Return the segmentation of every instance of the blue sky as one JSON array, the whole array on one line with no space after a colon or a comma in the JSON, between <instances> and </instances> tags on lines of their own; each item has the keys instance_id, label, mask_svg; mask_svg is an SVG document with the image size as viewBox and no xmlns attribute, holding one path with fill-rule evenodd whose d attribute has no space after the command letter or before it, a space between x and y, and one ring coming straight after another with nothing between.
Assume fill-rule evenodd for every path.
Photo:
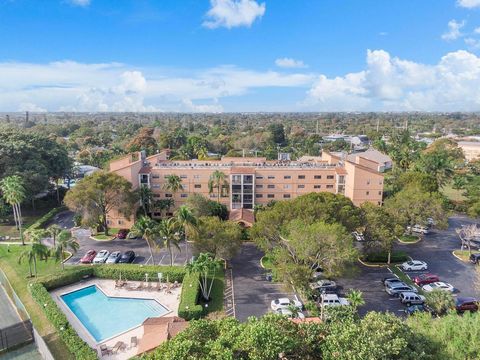
<instances>
[{"instance_id":1,"label":"blue sky","mask_svg":"<svg viewBox=\"0 0 480 360\"><path fill-rule=\"evenodd\" d=\"M480 109L480 0L156 0L0 0L0 111L60 111L327 111L342 110L365 111L376 110L475 111Z\"/></svg>"}]
</instances>

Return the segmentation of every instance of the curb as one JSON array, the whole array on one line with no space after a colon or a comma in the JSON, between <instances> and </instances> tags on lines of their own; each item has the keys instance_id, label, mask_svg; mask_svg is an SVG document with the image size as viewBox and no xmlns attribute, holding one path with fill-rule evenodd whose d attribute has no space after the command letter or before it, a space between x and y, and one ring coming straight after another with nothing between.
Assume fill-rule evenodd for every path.
<instances>
[{"instance_id":1,"label":"curb","mask_svg":"<svg viewBox=\"0 0 480 360\"><path fill-rule=\"evenodd\" d=\"M469 262L468 260L464 260L455 254L456 253L454 252L458 250L453 250L455 251L452 251L452 255L459 260L463 262L464 262L468 263Z\"/></svg>"},{"instance_id":2,"label":"curb","mask_svg":"<svg viewBox=\"0 0 480 360\"><path fill-rule=\"evenodd\" d=\"M407 242L403 241L398 237L396 238L399 243L407 245L411 244L415 244L421 241L422 241L423 238L419 236L417 236L417 240L412 242Z\"/></svg>"},{"instance_id":3,"label":"curb","mask_svg":"<svg viewBox=\"0 0 480 360\"><path fill-rule=\"evenodd\" d=\"M263 269L266 269L263 264L263 260L265 256L266 255L262 256L262 258L260 260L260 264Z\"/></svg>"},{"instance_id":4,"label":"curb","mask_svg":"<svg viewBox=\"0 0 480 360\"><path fill-rule=\"evenodd\" d=\"M359 258L357 258L358 262L359 262L363 265L367 267L378 267L376 268L383 267L388 267L388 264L370 264L363 261Z\"/></svg>"},{"instance_id":5,"label":"curb","mask_svg":"<svg viewBox=\"0 0 480 360\"><path fill-rule=\"evenodd\" d=\"M89 239L99 242L106 242L111 241L116 239L116 236L111 237L113 238L107 239L97 239L92 236L89 236Z\"/></svg>"},{"instance_id":6,"label":"curb","mask_svg":"<svg viewBox=\"0 0 480 360\"><path fill-rule=\"evenodd\" d=\"M66 264L65 263L72 257L73 257L73 253L69 251L65 251L63 252L70 254L67 256L68 257L64 259L62 263Z\"/></svg>"}]
</instances>

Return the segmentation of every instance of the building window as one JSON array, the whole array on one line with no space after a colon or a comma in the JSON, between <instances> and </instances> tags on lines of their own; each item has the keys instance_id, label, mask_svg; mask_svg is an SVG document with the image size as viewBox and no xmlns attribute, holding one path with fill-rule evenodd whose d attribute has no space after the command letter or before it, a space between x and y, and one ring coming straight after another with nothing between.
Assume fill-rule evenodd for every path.
<instances>
[{"instance_id":1,"label":"building window","mask_svg":"<svg viewBox=\"0 0 480 360\"><path fill-rule=\"evenodd\" d=\"M273 194L269 194L268 193L267 198L273 198L276 196Z\"/></svg>"},{"instance_id":2,"label":"building window","mask_svg":"<svg viewBox=\"0 0 480 360\"><path fill-rule=\"evenodd\" d=\"M285 174L284 179L291 179L291 176L290 175L286 175Z\"/></svg>"},{"instance_id":3,"label":"building window","mask_svg":"<svg viewBox=\"0 0 480 360\"><path fill-rule=\"evenodd\" d=\"M256 198L263 198L263 194L256 194Z\"/></svg>"},{"instance_id":4,"label":"building window","mask_svg":"<svg viewBox=\"0 0 480 360\"><path fill-rule=\"evenodd\" d=\"M314 185L314 189L320 189L321 187L321 185Z\"/></svg>"},{"instance_id":5,"label":"building window","mask_svg":"<svg viewBox=\"0 0 480 360\"><path fill-rule=\"evenodd\" d=\"M268 179L275 179L275 176L271 175L270 176L269 174Z\"/></svg>"},{"instance_id":6,"label":"building window","mask_svg":"<svg viewBox=\"0 0 480 360\"><path fill-rule=\"evenodd\" d=\"M166 196L164 197L168 198L172 198L173 196L173 195L168 193L164 195Z\"/></svg>"},{"instance_id":7,"label":"building window","mask_svg":"<svg viewBox=\"0 0 480 360\"><path fill-rule=\"evenodd\" d=\"M194 175L194 179L200 179L200 175Z\"/></svg>"},{"instance_id":8,"label":"building window","mask_svg":"<svg viewBox=\"0 0 480 360\"><path fill-rule=\"evenodd\" d=\"M283 198L289 198L292 196L289 194L283 194Z\"/></svg>"},{"instance_id":9,"label":"building window","mask_svg":"<svg viewBox=\"0 0 480 360\"><path fill-rule=\"evenodd\" d=\"M180 175L180 178L183 179L187 179L187 175Z\"/></svg>"},{"instance_id":10,"label":"building window","mask_svg":"<svg viewBox=\"0 0 480 360\"><path fill-rule=\"evenodd\" d=\"M166 215L167 216L169 217L173 216L173 213L171 212L167 212Z\"/></svg>"},{"instance_id":11,"label":"building window","mask_svg":"<svg viewBox=\"0 0 480 360\"><path fill-rule=\"evenodd\" d=\"M154 184L153 183L152 188L156 189L160 188L160 185L158 184Z\"/></svg>"},{"instance_id":12,"label":"building window","mask_svg":"<svg viewBox=\"0 0 480 360\"><path fill-rule=\"evenodd\" d=\"M298 179L305 179L305 175L298 175Z\"/></svg>"},{"instance_id":13,"label":"building window","mask_svg":"<svg viewBox=\"0 0 480 360\"><path fill-rule=\"evenodd\" d=\"M329 180L334 179L334 175L327 175L327 179L331 179Z\"/></svg>"},{"instance_id":14,"label":"building window","mask_svg":"<svg viewBox=\"0 0 480 360\"><path fill-rule=\"evenodd\" d=\"M275 188L275 185L271 184L270 184L266 187L270 189L271 189Z\"/></svg>"},{"instance_id":15,"label":"building window","mask_svg":"<svg viewBox=\"0 0 480 360\"><path fill-rule=\"evenodd\" d=\"M333 185L326 185L327 190L328 189L332 189L333 187Z\"/></svg>"},{"instance_id":16,"label":"building window","mask_svg":"<svg viewBox=\"0 0 480 360\"><path fill-rule=\"evenodd\" d=\"M194 187L196 189L200 189L201 188L201 184L195 184Z\"/></svg>"},{"instance_id":17,"label":"building window","mask_svg":"<svg viewBox=\"0 0 480 360\"><path fill-rule=\"evenodd\" d=\"M256 184L256 188L259 189L263 188L263 185L259 184Z\"/></svg>"},{"instance_id":18,"label":"building window","mask_svg":"<svg viewBox=\"0 0 480 360\"><path fill-rule=\"evenodd\" d=\"M371 180L369 178L367 181L367 185L370 185Z\"/></svg>"},{"instance_id":19,"label":"building window","mask_svg":"<svg viewBox=\"0 0 480 360\"><path fill-rule=\"evenodd\" d=\"M182 195L181 193L181 198L185 198L188 197L188 194L183 193Z\"/></svg>"},{"instance_id":20,"label":"building window","mask_svg":"<svg viewBox=\"0 0 480 360\"><path fill-rule=\"evenodd\" d=\"M107 220L107 225L111 225L111 221L109 220Z\"/></svg>"},{"instance_id":21,"label":"building window","mask_svg":"<svg viewBox=\"0 0 480 360\"><path fill-rule=\"evenodd\" d=\"M160 198L160 194L153 194L153 197L156 198Z\"/></svg>"},{"instance_id":22,"label":"building window","mask_svg":"<svg viewBox=\"0 0 480 360\"><path fill-rule=\"evenodd\" d=\"M382 195L382 191L379 191L378 194L379 195L381 196Z\"/></svg>"},{"instance_id":23,"label":"building window","mask_svg":"<svg viewBox=\"0 0 480 360\"><path fill-rule=\"evenodd\" d=\"M366 195L368 196L369 195L369 191L366 191Z\"/></svg>"},{"instance_id":24,"label":"building window","mask_svg":"<svg viewBox=\"0 0 480 360\"><path fill-rule=\"evenodd\" d=\"M382 180L379 180L379 185L382 185L383 181L382 183Z\"/></svg>"},{"instance_id":25,"label":"building window","mask_svg":"<svg viewBox=\"0 0 480 360\"><path fill-rule=\"evenodd\" d=\"M290 189L291 187L291 185L290 184L286 184L282 187L285 189Z\"/></svg>"},{"instance_id":26,"label":"building window","mask_svg":"<svg viewBox=\"0 0 480 360\"><path fill-rule=\"evenodd\" d=\"M322 178L321 175L314 175L314 179L318 180Z\"/></svg>"},{"instance_id":27,"label":"building window","mask_svg":"<svg viewBox=\"0 0 480 360\"><path fill-rule=\"evenodd\" d=\"M118 220L118 225L123 225L124 224L123 220Z\"/></svg>"},{"instance_id":28,"label":"building window","mask_svg":"<svg viewBox=\"0 0 480 360\"><path fill-rule=\"evenodd\" d=\"M161 177L157 174L152 174L152 179L158 179Z\"/></svg>"},{"instance_id":29,"label":"building window","mask_svg":"<svg viewBox=\"0 0 480 360\"><path fill-rule=\"evenodd\" d=\"M159 212L154 212L153 215L155 217L160 217L161 215L161 213Z\"/></svg>"},{"instance_id":30,"label":"building window","mask_svg":"<svg viewBox=\"0 0 480 360\"><path fill-rule=\"evenodd\" d=\"M298 185L298 188L301 189L305 188L305 185Z\"/></svg>"},{"instance_id":31,"label":"building window","mask_svg":"<svg viewBox=\"0 0 480 360\"><path fill-rule=\"evenodd\" d=\"M263 179L263 176L256 176L256 179L259 180Z\"/></svg>"}]
</instances>

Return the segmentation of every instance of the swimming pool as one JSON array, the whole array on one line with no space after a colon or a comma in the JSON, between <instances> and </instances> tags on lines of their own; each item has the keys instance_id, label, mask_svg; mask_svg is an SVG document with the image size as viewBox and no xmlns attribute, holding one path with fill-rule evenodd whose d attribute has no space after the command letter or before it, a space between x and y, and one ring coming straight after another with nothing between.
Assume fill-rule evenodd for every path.
<instances>
[{"instance_id":1,"label":"swimming pool","mask_svg":"<svg viewBox=\"0 0 480 360\"><path fill-rule=\"evenodd\" d=\"M110 297L106 295L96 285L92 285L72 292L67 294L61 295L63 301L90 333L98 343L139 325L146 319L150 317L157 317L163 315L169 311L155 300L151 299L122 298L116 297Z\"/></svg>"}]
</instances>

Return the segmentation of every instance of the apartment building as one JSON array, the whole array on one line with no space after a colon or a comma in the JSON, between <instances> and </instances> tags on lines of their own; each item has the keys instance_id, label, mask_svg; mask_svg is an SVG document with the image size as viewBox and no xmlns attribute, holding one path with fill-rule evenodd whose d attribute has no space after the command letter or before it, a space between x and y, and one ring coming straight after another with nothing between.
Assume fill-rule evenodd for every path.
<instances>
[{"instance_id":1,"label":"apartment building","mask_svg":"<svg viewBox=\"0 0 480 360\"><path fill-rule=\"evenodd\" d=\"M478 159L480 159L480 143L478 140L477 142L471 141L458 141L458 145L463 151L465 155L465 159L469 162Z\"/></svg>"},{"instance_id":2,"label":"apartment building","mask_svg":"<svg viewBox=\"0 0 480 360\"><path fill-rule=\"evenodd\" d=\"M182 205L190 194L198 193L213 200L217 200L226 205L230 212L231 218L250 226L253 221L253 207L258 204L266 204L273 200L288 200L312 192L328 192L342 194L350 198L356 206L366 202L381 204L383 195L383 175L378 171L379 165L371 160L356 157L354 162L333 154L324 152L321 157L304 156L296 161L269 161L261 157L224 157L220 160L193 160L181 161L168 159L168 150L146 158L140 153L133 154L125 158L110 163L110 170L122 176L132 183L134 188L144 185L149 187L153 192L154 199L173 199L175 204L173 210ZM216 189L211 193L208 185L210 177L217 170L223 172L227 177L228 189L219 195ZM164 190L168 175L178 175L182 180L182 189L175 193ZM127 220L113 211L108 219L112 226L121 227L130 227L135 219ZM153 217L160 217L161 213L154 213Z\"/></svg>"}]
</instances>

